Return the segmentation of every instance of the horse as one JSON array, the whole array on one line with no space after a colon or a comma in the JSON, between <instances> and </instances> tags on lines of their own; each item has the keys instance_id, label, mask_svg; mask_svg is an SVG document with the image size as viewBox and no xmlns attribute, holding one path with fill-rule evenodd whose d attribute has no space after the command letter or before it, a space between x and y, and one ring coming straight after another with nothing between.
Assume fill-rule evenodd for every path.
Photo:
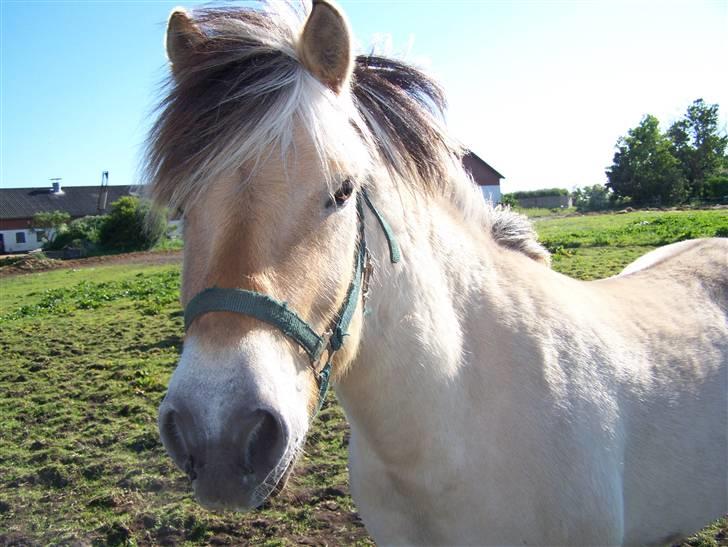
<instances>
[{"instance_id":1,"label":"horse","mask_svg":"<svg viewBox=\"0 0 728 547\"><path fill-rule=\"evenodd\" d=\"M171 68L168 91L149 137L145 169L151 195L158 203L183 212L185 242L181 293L186 332L183 350L159 410L159 434L171 458L189 477L198 503L213 510L251 511L284 487L330 381L351 426L349 456L351 493L368 532L381 545L609 545L660 544L691 534L727 510L726 465L728 453L728 240L703 239L667 247L615 277L587 283L553 272L530 227L514 213L485 205L461 165L462 148L444 123L445 95L433 79L406 63L375 55L354 55L349 26L341 10L329 0L316 0L304 10L281 5L171 12L165 43Z\"/></svg>"}]
</instances>

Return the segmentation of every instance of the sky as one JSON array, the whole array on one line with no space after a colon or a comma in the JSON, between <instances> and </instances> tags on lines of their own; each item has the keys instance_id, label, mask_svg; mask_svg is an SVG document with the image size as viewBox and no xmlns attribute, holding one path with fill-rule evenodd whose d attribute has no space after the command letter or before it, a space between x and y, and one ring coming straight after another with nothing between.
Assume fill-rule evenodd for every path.
<instances>
[{"instance_id":1,"label":"sky","mask_svg":"<svg viewBox=\"0 0 728 547\"><path fill-rule=\"evenodd\" d=\"M354 32L358 52L374 51L398 56L431 72L442 83L449 101L447 120L452 134L504 175L503 192L551 187L571 188L606 182L605 169L611 163L616 141L648 113L657 116L665 128L680 117L696 97L721 106L721 129L728 123L728 0L481 1L471 0L339 0ZM65 1L0 0L0 187L48 186L50 178L61 176L63 185L99 185L102 171L109 170L111 184L138 184L143 141L151 124L161 82L168 70L163 44L166 19L174 5L196 6L200 2L135 0Z\"/></svg>"}]
</instances>

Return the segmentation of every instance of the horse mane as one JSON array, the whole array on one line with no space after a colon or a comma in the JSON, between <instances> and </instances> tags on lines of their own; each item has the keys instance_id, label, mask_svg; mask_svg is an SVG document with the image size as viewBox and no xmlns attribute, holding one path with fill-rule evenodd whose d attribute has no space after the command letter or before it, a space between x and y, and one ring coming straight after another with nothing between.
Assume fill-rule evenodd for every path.
<instances>
[{"instance_id":1,"label":"horse mane","mask_svg":"<svg viewBox=\"0 0 728 547\"><path fill-rule=\"evenodd\" d=\"M448 134L443 123L446 104L444 92L434 79L404 62L372 54L356 56L351 87L351 102L341 101L310 74L299 61L296 45L305 14L286 4L265 5L266 11L255 8L209 8L194 11L194 21L206 38L166 82L167 92L159 106L159 115L150 132L147 144L144 173L151 195L156 202L177 209L194 200L209 182L242 166L255 166L278 145L284 158L293 141L294 121L300 122L312 138L325 169L324 157L349 157L357 146L348 146L353 138L367 156L377 156L397 182L418 193L441 194L460 204L476 196L468 189L474 185L462 167L463 148ZM484 205L471 214L472 204L463 207L465 217L474 217L501 244L518 250L538 260L548 262L548 253L537 242L536 236L526 218L507 210ZM323 124L333 111L338 118L341 134L332 139Z\"/></svg>"},{"instance_id":2,"label":"horse mane","mask_svg":"<svg viewBox=\"0 0 728 547\"><path fill-rule=\"evenodd\" d=\"M442 122L447 105L444 92L436 81L423 72L412 66L397 60L371 54L357 56L355 63L352 90L359 113L364 119L371 134L377 152L390 172L398 176L405 183L414 184L425 190L442 188L453 175L453 168L461 168L462 148L449 137Z\"/></svg>"},{"instance_id":3,"label":"horse mane","mask_svg":"<svg viewBox=\"0 0 728 547\"><path fill-rule=\"evenodd\" d=\"M485 205L490 211L485 215L493 237L500 245L522 253L534 260L550 267L551 259L549 251L538 242L538 236L531 221L526 216L514 211L508 206L500 206L494 207L490 204Z\"/></svg>"}]
</instances>

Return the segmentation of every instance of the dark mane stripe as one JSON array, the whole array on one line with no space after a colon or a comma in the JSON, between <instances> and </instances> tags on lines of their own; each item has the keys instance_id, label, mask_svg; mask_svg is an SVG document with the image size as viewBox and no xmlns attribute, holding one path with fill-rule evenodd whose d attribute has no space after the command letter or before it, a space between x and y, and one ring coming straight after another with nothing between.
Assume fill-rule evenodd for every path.
<instances>
[{"instance_id":1,"label":"dark mane stripe","mask_svg":"<svg viewBox=\"0 0 728 547\"><path fill-rule=\"evenodd\" d=\"M389 169L405 179L415 174L420 181L440 186L448 181L448 166L443 164L443 160L459 156L457 149L450 143L441 125L446 103L444 92L435 81L413 66L381 56L371 55L362 55L356 58L352 91L357 101L359 110L373 135L379 153Z\"/></svg>"}]
</instances>

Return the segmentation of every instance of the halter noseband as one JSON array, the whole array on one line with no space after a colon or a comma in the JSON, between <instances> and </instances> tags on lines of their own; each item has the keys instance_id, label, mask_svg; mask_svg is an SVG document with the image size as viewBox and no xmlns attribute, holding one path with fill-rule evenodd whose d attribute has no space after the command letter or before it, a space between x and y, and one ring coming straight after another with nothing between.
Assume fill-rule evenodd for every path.
<instances>
[{"instance_id":1,"label":"halter noseband","mask_svg":"<svg viewBox=\"0 0 728 547\"><path fill-rule=\"evenodd\" d=\"M225 311L253 317L277 328L303 348L309 357L319 389L317 413L323 403L328 390L333 355L342 347L361 294L365 299L369 273L369 255L366 243L363 204L367 205L379 223L385 235L389 247L391 263L397 263L400 259L399 247L387 222L373 204L363 188L357 196L358 242L355 258L354 273L345 298L329 330L320 335L304 320L284 302L279 301L265 294L250 290L214 287L205 289L193 297L184 309L185 331L189 328L195 318L208 312ZM326 360L324 366L319 370L318 365L326 352Z\"/></svg>"}]
</instances>

